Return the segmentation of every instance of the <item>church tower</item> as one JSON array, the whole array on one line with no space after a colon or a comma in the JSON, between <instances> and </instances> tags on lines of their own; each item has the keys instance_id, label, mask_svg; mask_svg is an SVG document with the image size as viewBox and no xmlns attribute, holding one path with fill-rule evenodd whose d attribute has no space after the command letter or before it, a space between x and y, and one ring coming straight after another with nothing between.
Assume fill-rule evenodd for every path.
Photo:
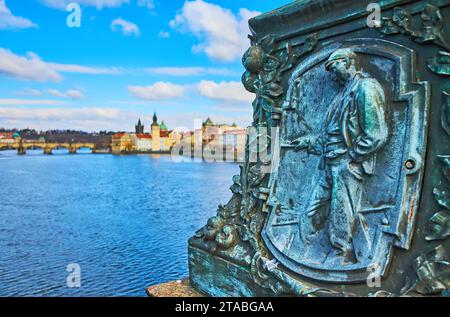
<instances>
[{"instance_id":1,"label":"church tower","mask_svg":"<svg viewBox=\"0 0 450 317\"><path fill-rule=\"evenodd\" d=\"M138 134L143 134L144 132L144 124L143 126L139 117L139 120L136 126L135 127L135 133Z\"/></svg>"},{"instance_id":2,"label":"church tower","mask_svg":"<svg viewBox=\"0 0 450 317\"><path fill-rule=\"evenodd\" d=\"M152 151L153 151L157 152L161 150L160 137L160 126L157 121L156 111L153 116L153 123L151 124L152 144Z\"/></svg>"}]
</instances>

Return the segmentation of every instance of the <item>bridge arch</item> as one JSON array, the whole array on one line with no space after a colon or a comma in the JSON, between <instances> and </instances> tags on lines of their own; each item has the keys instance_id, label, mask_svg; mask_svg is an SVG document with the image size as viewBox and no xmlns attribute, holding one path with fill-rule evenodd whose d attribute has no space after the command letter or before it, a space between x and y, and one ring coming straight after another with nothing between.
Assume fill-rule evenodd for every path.
<instances>
[{"instance_id":1,"label":"bridge arch","mask_svg":"<svg viewBox=\"0 0 450 317\"><path fill-rule=\"evenodd\" d=\"M94 143L76 143L71 145L71 153L77 153L79 150L84 149L88 149L92 152L90 153L95 153L95 151L96 147Z\"/></svg>"},{"instance_id":2,"label":"bridge arch","mask_svg":"<svg viewBox=\"0 0 450 317\"><path fill-rule=\"evenodd\" d=\"M23 144L22 146L25 150L32 149L42 149L42 150L47 146L44 144L25 144L27 143Z\"/></svg>"},{"instance_id":3,"label":"bridge arch","mask_svg":"<svg viewBox=\"0 0 450 317\"><path fill-rule=\"evenodd\" d=\"M88 148L92 150L95 150L96 147L95 144L91 143L78 143L74 145L75 147L75 148L79 149L84 148Z\"/></svg>"},{"instance_id":4,"label":"bridge arch","mask_svg":"<svg viewBox=\"0 0 450 317\"><path fill-rule=\"evenodd\" d=\"M11 144L5 143L4 144L0 144L0 150L17 150L17 146L15 144Z\"/></svg>"},{"instance_id":5,"label":"bridge arch","mask_svg":"<svg viewBox=\"0 0 450 317\"><path fill-rule=\"evenodd\" d=\"M35 154L42 154L40 153L47 154L51 154L51 149L49 152L46 146L46 144L42 143L33 143L29 144L25 143L23 144L18 146L17 149L19 154L23 155L29 153L30 150L38 152L38 153Z\"/></svg>"}]
</instances>

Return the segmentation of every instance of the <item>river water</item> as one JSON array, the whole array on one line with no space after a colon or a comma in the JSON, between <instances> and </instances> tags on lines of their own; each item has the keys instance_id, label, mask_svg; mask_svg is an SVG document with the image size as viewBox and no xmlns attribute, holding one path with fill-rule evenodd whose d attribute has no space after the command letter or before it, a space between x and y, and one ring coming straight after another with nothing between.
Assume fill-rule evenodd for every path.
<instances>
[{"instance_id":1,"label":"river water","mask_svg":"<svg viewBox=\"0 0 450 317\"><path fill-rule=\"evenodd\" d=\"M182 278L188 276L187 251L187 239L215 213L218 204L226 202L230 196L231 177L239 171L237 164L219 163L174 163L169 156L136 155L119 156L83 153L72 155L63 150L58 150L51 156L42 155L41 151L29 151L26 156L19 156L13 151L0 151L0 296L145 296L145 288L150 285ZM72 287L77 280L76 271L67 272L67 265L80 269L80 287Z\"/></svg>"}]
</instances>

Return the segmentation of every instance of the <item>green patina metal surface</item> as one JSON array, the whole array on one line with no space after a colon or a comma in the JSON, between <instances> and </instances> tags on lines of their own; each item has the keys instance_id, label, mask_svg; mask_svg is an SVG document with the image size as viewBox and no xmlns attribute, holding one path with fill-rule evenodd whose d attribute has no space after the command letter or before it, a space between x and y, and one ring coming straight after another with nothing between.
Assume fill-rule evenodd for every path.
<instances>
[{"instance_id":1,"label":"green patina metal surface","mask_svg":"<svg viewBox=\"0 0 450 317\"><path fill-rule=\"evenodd\" d=\"M423 1L419 0L381 1L382 20L378 28L367 25L367 1L300 0L252 19L251 46L242 58L246 71L242 77L243 86L254 95L252 132L248 137L245 162L230 188L232 196L227 205L220 205L215 216L189 240L190 284L204 294L214 296L355 296L446 295L450 286L449 242L450 196L450 105L448 76L450 27L443 22L450 16L450 0ZM261 156L261 150L271 155L270 161Z\"/></svg>"}]
</instances>

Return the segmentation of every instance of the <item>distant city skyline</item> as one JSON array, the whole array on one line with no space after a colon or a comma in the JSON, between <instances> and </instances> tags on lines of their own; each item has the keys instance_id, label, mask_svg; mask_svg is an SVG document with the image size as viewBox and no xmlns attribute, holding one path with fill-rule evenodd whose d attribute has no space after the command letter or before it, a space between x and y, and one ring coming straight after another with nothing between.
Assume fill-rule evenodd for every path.
<instances>
[{"instance_id":1,"label":"distant city skyline","mask_svg":"<svg viewBox=\"0 0 450 317\"><path fill-rule=\"evenodd\" d=\"M134 130L131 126L126 129L118 130L98 129L100 130L87 130L71 128L70 127L58 129L59 128L51 129L53 128L38 129L30 127L16 128L18 127L6 127L0 126L0 132L5 131L34 131L38 132L63 131L76 131L83 132L91 134L95 134L101 132L115 133L120 132L132 133L133 131L136 133L144 133L151 132L151 125L153 121L153 117L156 113L156 111L150 120L143 120L142 117L138 117L135 120ZM231 122L227 122L217 121L212 120L210 116L206 116L205 119L201 120L203 126L207 125L207 121L208 122L215 126L233 126L241 128L246 130L246 127L238 125L235 121ZM165 119L162 119L160 123L167 127L167 130L172 130L180 132L192 132L200 127L196 126L191 128L178 126L176 127L172 127L167 124ZM141 124L140 128L142 129L142 132L135 131L138 129L139 123ZM200 119L195 119L197 120L196 124L200 123Z\"/></svg>"},{"instance_id":2,"label":"distant city skyline","mask_svg":"<svg viewBox=\"0 0 450 317\"><path fill-rule=\"evenodd\" d=\"M151 122L154 110L164 119L165 123L173 128L194 129L194 119L204 120L209 117L216 122L234 122L244 127L250 124L252 95L244 90L240 82L242 71L241 56L249 45L247 20L258 14L292 2L288 0L237 0L232 2L224 0L163 1L141 0L79 0L82 11L80 28L69 28L65 22L69 14L65 9L68 3L78 1L54 0L32 0L27 2L15 0L0 0L0 127L7 128L46 130L57 129L70 129L88 131L126 131L135 124L139 117L144 122Z\"/></svg>"}]
</instances>

